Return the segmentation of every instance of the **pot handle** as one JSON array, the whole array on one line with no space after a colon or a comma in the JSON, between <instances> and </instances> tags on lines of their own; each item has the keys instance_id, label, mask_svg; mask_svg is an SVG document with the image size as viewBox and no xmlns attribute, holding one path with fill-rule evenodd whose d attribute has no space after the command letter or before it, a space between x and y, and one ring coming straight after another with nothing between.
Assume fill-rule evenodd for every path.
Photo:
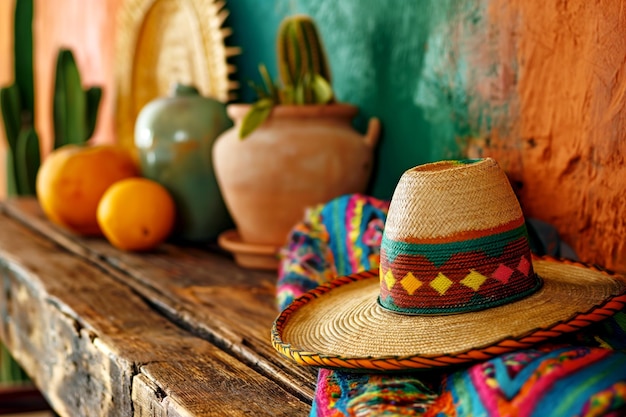
<instances>
[{"instance_id":1,"label":"pot handle","mask_svg":"<svg viewBox=\"0 0 626 417\"><path fill-rule=\"evenodd\" d=\"M367 131L364 137L364 143L369 147L374 147L378 141L380 133L381 127L380 121L377 117L372 117L369 121Z\"/></svg>"}]
</instances>

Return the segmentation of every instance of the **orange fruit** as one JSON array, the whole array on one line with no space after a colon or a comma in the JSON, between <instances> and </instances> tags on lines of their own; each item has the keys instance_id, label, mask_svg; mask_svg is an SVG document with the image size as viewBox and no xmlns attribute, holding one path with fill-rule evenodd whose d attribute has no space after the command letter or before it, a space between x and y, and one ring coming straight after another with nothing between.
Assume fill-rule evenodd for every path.
<instances>
[{"instance_id":1,"label":"orange fruit","mask_svg":"<svg viewBox=\"0 0 626 417\"><path fill-rule=\"evenodd\" d=\"M130 154L121 147L114 145L65 145L51 152L43 162L37 175L36 184L37 197L44 212L50 220L76 233L83 235L102 235L96 217L97 207L101 197L109 186L120 180L139 175L138 168Z\"/></svg>"},{"instance_id":2,"label":"orange fruit","mask_svg":"<svg viewBox=\"0 0 626 417\"><path fill-rule=\"evenodd\" d=\"M157 182L144 178L130 178L115 183L105 192L98 206L97 215L99 224L105 236L112 245L120 249L131 251L143 251L153 249L165 240L169 235L174 227L176 210L174 200L166 189Z\"/></svg>"}]
</instances>

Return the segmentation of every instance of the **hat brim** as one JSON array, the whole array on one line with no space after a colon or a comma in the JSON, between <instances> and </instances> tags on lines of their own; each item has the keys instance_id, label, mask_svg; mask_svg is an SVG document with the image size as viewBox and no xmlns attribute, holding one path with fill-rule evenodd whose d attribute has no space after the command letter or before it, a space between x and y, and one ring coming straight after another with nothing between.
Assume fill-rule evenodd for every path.
<instances>
[{"instance_id":1,"label":"hat brim","mask_svg":"<svg viewBox=\"0 0 626 417\"><path fill-rule=\"evenodd\" d=\"M379 370L428 369L451 366L488 358L511 351L526 348L535 344L579 329L612 316L626 305L626 278L582 263L544 257L532 259L535 271L543 280L543 286L535 293L521 300L505 305L475 312L438 316L402 315L388 311L378 304L379 284L378 271L369 271L338 278L299 297L278 316L272 328L272 343L278 352L300 364L328 368Z\"/></svg>"}]
</instances>

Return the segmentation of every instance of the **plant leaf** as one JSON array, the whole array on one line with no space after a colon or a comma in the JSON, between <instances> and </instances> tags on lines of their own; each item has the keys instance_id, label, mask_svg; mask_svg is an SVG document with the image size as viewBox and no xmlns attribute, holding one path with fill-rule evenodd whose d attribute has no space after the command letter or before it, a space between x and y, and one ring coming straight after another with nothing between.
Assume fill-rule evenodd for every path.
<instances>
[{"instance_id":1,"label":"plant leaf","mask_svg":"<svg viewBox=\"0 0 626 417\"><path fill-rule=\"evenodd\" d=\"M317 74L313 74L311 81L311 87L314 93L314 99L316 103L321 104L325 104L329 102L333 99L333 91L331 85L321 75Z\"/></svg>"},{"instance_id":2,"label":"plant leaf","mask_svg":"<svg viewBox=\"0 0 626 417\"><path fill-rule=\"evenodd\" d=\"M252 80L248 80L248 85L253 89L256 94L258 99L268 98L267 93L263 87L257 84L253 81Z\"/></svg>"},{"instance_id":3,"label":"plant leaf","mask_svg":"<svg viewBox=\"0 0 626 417\"><path fill-rule=\"evenodd\" d=\"M293 93L293 103L297 105L299 105L306 104L304 90L304 86L302 82L300 82L294 86Z\"/></svg>"},{"instance_id":4,"label":"plant leaf","mask_svg":"<svg viewBox=\"0 0 626 417\"><path fill-rule=\"evenodd\" d=\"M279 91L279 103L282 104L287 105L291 105L295 104L295 91L293 86L291 85L287 85Z\"/></svg>"},{"instance_id":5,"label":"plant leaf","mask_svg":"<svg viewBox=\"0 0 626 417\"><path fill-rule=\"evenodd\" d=\"M267 94L273 101L278 101L278 94L275 86L273 82L265 65L261 63L259 66L259 71L263 80Z\"/></svg>"},{"instance_id":6,"label":"plant leaf","mask_svg":"<svg viewBox=\"0 0 626 417\"><path fill-rule=\"evenodd\" d=\"M239 133L240 139L244 139L265 121L269 116L274 106L274 101L268 98L260 100L253 105L248 113L243 118Z\"/></svg>"}]
</instances>

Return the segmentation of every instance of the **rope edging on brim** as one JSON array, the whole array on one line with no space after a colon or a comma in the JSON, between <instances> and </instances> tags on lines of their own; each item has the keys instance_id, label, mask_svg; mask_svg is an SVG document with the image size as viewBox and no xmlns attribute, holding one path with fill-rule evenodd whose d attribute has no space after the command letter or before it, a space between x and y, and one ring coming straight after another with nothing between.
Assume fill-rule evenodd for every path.
<instances>
[{"instance_id":1,"label":"rope edging on brim","mask_svg":"<svg viewBox=\"0 0 626 417\"><path fill-rule=\"evenodd\" d=\"M275 321L271 329L272 345L279 353L301 365L328 368L353 369L363 369L383 371L442 368L482 360L487 360L499 355L513 351L528 348L540 342L573 332L610 317L626 307L626 293L615 296L604 303L593 307L586 312L578 314L566 321L561 321L548 328L534 331L525 336L515 339L504 339L496 344L483 348L469 350L455 355L388 357L343 357L336 355L326 355L292 348L290 344L282 342L280 335L293 311L337 287L357 281L378 277L378 269L335 278L331 282L323 284L295 299L280 315ZM537 259L584 267L611 276L618 275L613 272L599 266L582 262L555 258L549 256L535 257Z\"/></svg>"}]
</instances>

